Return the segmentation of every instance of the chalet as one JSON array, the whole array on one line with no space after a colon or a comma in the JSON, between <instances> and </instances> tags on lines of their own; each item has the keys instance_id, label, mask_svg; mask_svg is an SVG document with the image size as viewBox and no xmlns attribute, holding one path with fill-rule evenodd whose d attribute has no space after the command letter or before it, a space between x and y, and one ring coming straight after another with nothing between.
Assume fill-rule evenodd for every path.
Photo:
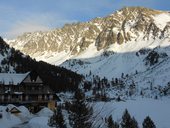
<instances>
[{"instance_id":1,"label":"chalet","mask_svg":"<svg viewBox=\"0 0 170 128\"><path fill-rule=\"evenodd\" d=\"M23 74L9 73L0 73L0 103L3 104L15 104L24 105L29 107L46 106L50 107L50 109L54 109L55 107L55 98L56 98L55 94L49 87L45 85L43 81L40 77L37 72L33 71L32 72L28 72Z\"/></svg>"}]
</instances>

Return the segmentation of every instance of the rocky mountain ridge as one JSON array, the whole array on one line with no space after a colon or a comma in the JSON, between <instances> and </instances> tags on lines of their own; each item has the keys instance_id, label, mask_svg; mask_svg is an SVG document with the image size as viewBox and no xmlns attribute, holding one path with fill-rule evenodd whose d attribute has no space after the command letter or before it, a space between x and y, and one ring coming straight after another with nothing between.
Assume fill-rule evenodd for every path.
<instances>
[{"instance_id":1,"label":"rocky mountain ridge","mask_svg":"<svg viewBox=\"0 0 170 128\"><path fill-rule=\"evenodd\" d=\"M11 46L22 51L24 53L30 55L30 56L39 60L43 60L49 62L48 60L51 56L45 53L62 53L64 50L64 54L71 57L77 55L78 55L84 51L88 48L90 44L94 43L98 51L103 49L107 49L111 45L116 43L120 45L129 41L138 41L141 37L144 40L150 40L150 38L154 39L158 38L160 39L169 36L170 27L170 23L168 23L164 26L160 26L156 24L154 17L157 15L161 15L163 14L168 15L170 13L141 7L126 7L106 17L102 18L96 18L88 22L80 23L67 24L62 28L46 32L42 32L26 33L18 37L14 40L7 41ZM51 63L55 64L55 62L50 62ZM51 55L54 56L56 55Z\"/></svg>"},{"instance_id":2,"label":"rocky mountain ridge","mask_svg":"<svg viewBox=\"0 0 170 128\"><path fill-rule=\"evenodd\" d=\"M84 85L80 86L85 92L87 102L92 103L94 110L94 119L93 117L94 127L107 127L107 124L103 123L103 117L107 117L111 114L113 114L114 120L120 122L120 116L116 115L121 113L120 109L127 108L134 112L134 116L139 116L137 119L139 120L142 127L142 123L139 119L141 119L141 115L151 115L157 123L157 127L165 127L166 123L169 126L167 113L169 108L170 84L169 78L170 74L170 16L169 12L154 10L141 7L126 7L106 17L93 19L92 21L82 23L66 24L63 28L54 30L47 32L42 32L28 33L21 36L14 40L7 42L12 46L30 55L38 60L43 60L49 63L55 64L73 71L84 75L85 81L83 78ZM68 93L62 93L59 95L63 101L69 101L74 97ZM156 108L163 108L164 111L161 111L155 115ZM56 84L61 85L66 79L62 79ZM72 83L76 83L73 81L64 85L67 87ZM68 120L69 111L67 114L64 109L64 113ZM69 79L64 73L64 78ZM57 73L56 77L55 79L59 78ZM50 72L54 73L53 68ZM29 62L25 64L29 66ZM140 115L136 115L137 112ZM162 117L158 115L163 115Z\"/></svg>"},{"instance_id":3,"label":"rocky mountain ridge","mask_svg":"<svg viewBox=\"0 0 170 128\"><path fill-rule=\"evenodd\" d=\"M102 78L106 77L107 79L111 80L116 77L121 78L122 73L128 76L127 81L132 80L138 85L145 86L150 86L150 83L154 83L156 85L162 85L166 86L169 81L168 77L170 73L168 69L169 69L170 43L170 13L166 11L162 11L149 9L141 7L126 7L106 17L93 19L93 20L88 22L66 25L63 28L48 32L39 32L26 34L17 38L16 40L10 41L8 43L18 49L38 60L43 60L49 63L57 65L66 68L83 75L88 77L86 79L91 79L89 75L96 75ZM161 71L161 74L157 73Z\"/></svg>"}]
</instances>

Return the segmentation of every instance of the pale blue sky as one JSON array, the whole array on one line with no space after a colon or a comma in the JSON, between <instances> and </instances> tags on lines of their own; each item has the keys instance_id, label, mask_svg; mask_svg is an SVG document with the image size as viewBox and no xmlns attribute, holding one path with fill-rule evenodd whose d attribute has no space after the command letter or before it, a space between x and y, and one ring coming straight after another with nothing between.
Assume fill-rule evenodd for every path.
<instances>
[{"instance_id":1,"label":"pale blue sky","mask_svg":"<svg viewBox=\"0 0 170 128\"><path fill-rule=\"evenodd\" d=\"M116 10L120 9L125 6L141 6L162 10L170 10L170 0L0 0L0 32L2 37L7 38L14 38L19 35L25 32L30 32L40 30L44 31L47 30L54 29L62 26L66 23L78 22L87 21L92 19L96 17L103 17L108 15L112 13Z\"/></svg>"}]
</instances>

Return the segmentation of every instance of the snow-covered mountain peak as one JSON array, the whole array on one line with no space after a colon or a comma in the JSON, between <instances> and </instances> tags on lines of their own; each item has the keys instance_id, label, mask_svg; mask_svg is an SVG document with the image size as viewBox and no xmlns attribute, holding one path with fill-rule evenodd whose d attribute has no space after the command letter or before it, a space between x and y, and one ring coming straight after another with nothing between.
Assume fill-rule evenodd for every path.
<instances>
[{"instance_id":1,"label":"snow-covered mountain peak","mask_svg":"<svg viewBox=\"0 0 170 128\"><path fill-rule=\"evenodd\" d=\"M154 21L154 22L156 25L157 26L162 30L165 28L167 24L170 24L170 13L166 12L168 13L163 13L156 15L153 17Z\"/></svg>"},{"instance_id":2,"label":"snow-covered mountain peak","mask_svg":"<svg viewBox=\"0 0 170 128\"><path fill-rule=\"evenodd\" d=\"M38 58L37 54L40 55L40 54L44 55L46 53L43 51L52 52L56 52L61 53L59 52L65 51L67 54L76 55L86 50L89 45L95 42L97 50L105 49L112 44L116 43L121 44L133 40L137 40L141 34L145 38L149 39L149 35L153 36L152 38L158 37L165 32L163 31L169 21L169 14L170 13L141 7L126 7L106 17L93 19L92 21L81 23L66 24L63 28L57 29L50 31L42 32L26 33L18 37L14 40L8 41L10 45L20 50L26 54L30 55L34 58ZM44 57L39 57L42 58Z\"/></svg>"},{"instance_id":3,"label":"snow-covered mountain peak","mask_svg":"<svg viewBox=\"0 0 170 128\"><path fill-rule=\"evenodd\" d=\"M138 112L140 105L142 114L143 115L145 109L147 115L153 112L153 117L156 117L158 123L156 127L166 127L168 120L160 122L165 119L155 115L155 106L159 105L166 104L167 100L163 101L164 96L169 97L170 91L170 12L155 10L142 7L126 7L110 15L103 18L96 18L88 22L80 23L67 24L62 28L44 32L25 33L14 40L8 41L11 46L16 48L36 59L45 61L49 63L63 67L83 75L85 79L81 84L81 88L86 92L87 102L91 101L95 111L94 112L98 117L94 118L99 125L94 124L97 127L107 127L103 121L104 117L109 114L114 110L115 121L119 120L116 113L120 114L119 109L129 108L134 114L139 113L141 119L141 113ZM65 86L57 82L58 87L68 87L77 81L70 81L70 78L66 75L67 73L60 71L63 75L65 80L69 81ZM68 104L73 97L70 94L63 92L60 97L62 102L68 99ZM6 67L3 63L10 63L5 59L9 57L5 55L1 57L5 61L2 61L2 71L6 69ZM149 99L143 104L139 103L142 101L146 101L145 97L158 99L153 101ZM165 106L165 111L162 117L165 116L169 107L168 105L162 105ZM52 68L47 68L47 70L51 70L52 74L56 71ZM58 80L59 74L55 75L54 80ZM30 66L28 61L24 61L29 68ZM113 107L118 103L113 101L120 101L116 107ZM70 113L67 114L65 109L64 112L67 117ZM48 77L49 84L52 78ZM98 102L103 99L106 102ZM137 97L142 97L142 99L138 99ZM140 122L141 125L144 117ZM162 102L158 102L160 98ZM128 100L133 98L133 101ZM23 62L19 60L18 62Z\"/></svg>"},{"instance_id":4,"label":"snow-covered mountain peak","mask_svg":"<svg viewBox=\"0 0 170 128\"><path fill-rule=\"evenodd\" d=\"M12 46L18 49L34 58L48 62L52 64L59 65L67 68L82 74L89 74L90 70L94 74L102 77L107 76L110 80L114 76L120 77L122 73L129 74L133 75L136 71L140 72L144 72L154 65L159 63L165 59L170 54L168 50L170 45L170 16L169 12L150 9L142 7L126 7L110 15L103 18L97 18L92 20L88 22L80 23L67 24L62 28L56 29L51 31L41 32L27 33L18 37L17 39L7 42ZM162 56L166 54L167 56Z\"/></svg>"}]
</instances>

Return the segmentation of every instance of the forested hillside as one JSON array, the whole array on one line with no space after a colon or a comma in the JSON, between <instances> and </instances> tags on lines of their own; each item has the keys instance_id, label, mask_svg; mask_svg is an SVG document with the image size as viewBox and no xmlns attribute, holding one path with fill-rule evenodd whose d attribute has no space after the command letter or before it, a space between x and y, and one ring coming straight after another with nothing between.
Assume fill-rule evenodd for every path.
<instances>
[{"instance_id":1,"label":"forested hillside","mask_svg":"<svg viewBox=\"0 0 170 128\"><path fill-rule=\"evenodd\" d=\"M8 44L1 38L0 39L0 72L4 72L13 73L17 72L18 73L24 73L32 70L36 70L40 75L46 84L50 86L53 90L58 91L71 91L76 89L80 83L83 77L82 76L75 73L64 68L58 67L47 63L42 61L38 62L27 55L25 55L19 51L14 49L15 48L10 48Z\"/></svg>"}]
</instances>

